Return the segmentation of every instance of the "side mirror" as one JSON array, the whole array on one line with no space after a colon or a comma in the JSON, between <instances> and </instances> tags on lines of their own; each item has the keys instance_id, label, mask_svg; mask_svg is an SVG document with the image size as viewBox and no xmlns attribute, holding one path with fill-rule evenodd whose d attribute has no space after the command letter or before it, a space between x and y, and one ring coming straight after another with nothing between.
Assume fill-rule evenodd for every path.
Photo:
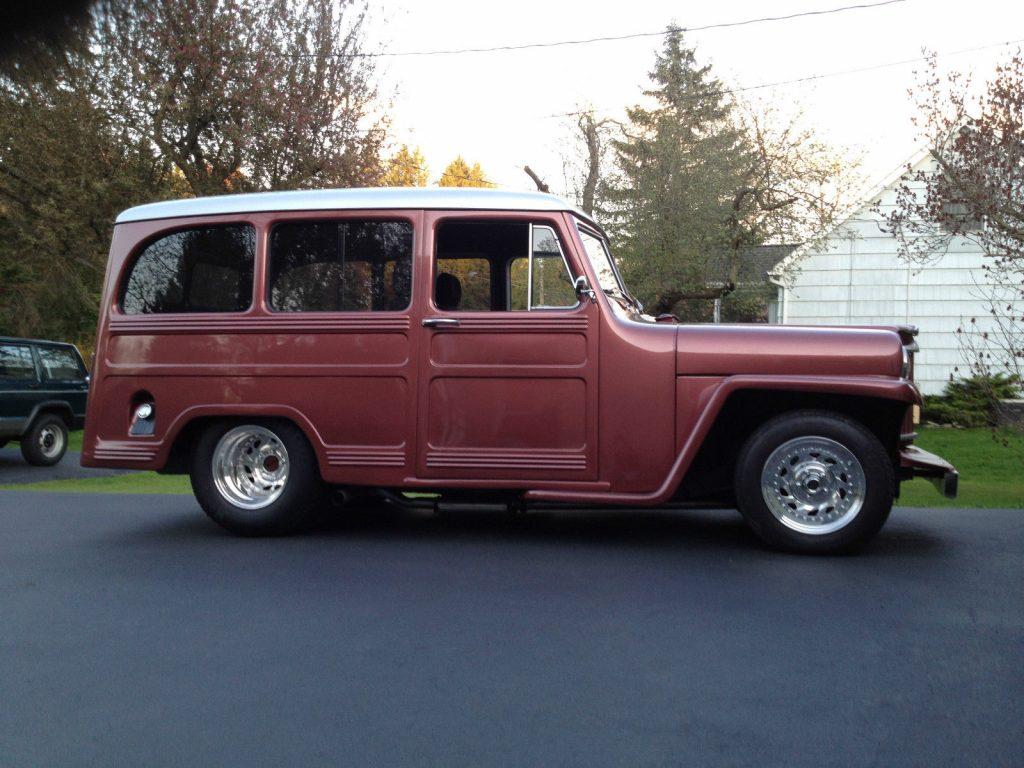
<instances>
[{"instance_id":1,"label":"side mirror","mask_svg":"<svg viewBox=\"0 0 1024 768\"><path fill-rule=\"evenodd\" d=\"M580 275L574 280L574 288L577 298L582 302L584 298L589 299L592 303L596 303L596 293L590 286L586 276Z\"/></svg>"}]
</instances>

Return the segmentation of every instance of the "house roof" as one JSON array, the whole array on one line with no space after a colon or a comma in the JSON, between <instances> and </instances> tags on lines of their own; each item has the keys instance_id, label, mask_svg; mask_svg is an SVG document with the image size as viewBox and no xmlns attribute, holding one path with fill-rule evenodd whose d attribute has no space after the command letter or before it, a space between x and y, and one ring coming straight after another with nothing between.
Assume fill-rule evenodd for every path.
<instances>
[{"instance_id":1,"label":"house roof","mask_svg":"<svg viewBox=\"0 0 1024 768\"><path fill-rule=\"evenodd\" d=\"M849 206L837 219L837 223L823 234L821 238L827 238L847 224L856 214L867 206L873 203L890 187L906 175L908 169L913 169L930 155L930 150L926 148L921 148L870 188L868 192L858 197L857 202ZM777 262L769 271L769 278L778 277L788 264L803 257L820 238L815 238L792 251Z\"/></svg>"},{"instance_id":2,"label":"house roof","mask_svg":"<svg viewBox=\"0 0 1024 768\"><path fill-rule=\"evenodd\" d=\"M527 211L570 211L589 221L593 219L562 199L550 194L497 189L459 188L391 188L383 187L269 192L194 198L153 203L130 208L117 216L116 223L205 215L287 211L364 209L371 210L394 209L516 210Z\"/></svg>"},{"instance_id":3,"label":"house roof","mask_svg":"<svg viewBox=\"0 0 1024 768\"><path fill-rule=\"evenodd\" d=\"M766 283L774 267L798 248L798 244L767 245L749 246L741 249L739 254L738 285ZM725 253L710 258L707 267L707 279L709 283L727 282L729 278L730 264L729 256Z\"/></svg>"}]
</instances>

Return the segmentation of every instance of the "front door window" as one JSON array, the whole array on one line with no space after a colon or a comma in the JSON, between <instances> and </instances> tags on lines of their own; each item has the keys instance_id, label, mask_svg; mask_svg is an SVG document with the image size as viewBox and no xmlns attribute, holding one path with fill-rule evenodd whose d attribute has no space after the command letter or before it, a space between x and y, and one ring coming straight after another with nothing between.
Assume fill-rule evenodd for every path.
<instances>
[{"instance_id":1,"label":"front door window","mask_svg":"<svg viewBox=\"0 0 1024 768\"><path fill-rule=\"evenodd\" d=\"M434 302L440 311L530 311L575 308L578 304L573 285L573 278L557 234L551 226L521 222L493 222L467 220L443 222L438 229L435 261Z\"/></svg>"}]
</instances>

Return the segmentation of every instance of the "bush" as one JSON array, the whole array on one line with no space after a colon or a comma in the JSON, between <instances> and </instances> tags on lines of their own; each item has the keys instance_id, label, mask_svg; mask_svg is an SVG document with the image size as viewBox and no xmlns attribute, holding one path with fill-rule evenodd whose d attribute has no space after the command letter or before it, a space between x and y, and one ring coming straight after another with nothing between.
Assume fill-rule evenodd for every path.
<instances>
[{"instance_id":1,"label":"bush","mask_svg":"<svg viewBox=\"0 0 1024 768\"><path fill-rule=\"evenodd\" d=\"M951 381L946 385L943 396L925 396L922 411L922 420L943 424L953 424L965 427L975 427L996 426L999 400L1017 398L1021 382L1013 375L997 374L989 376L977 376Z\"/></svg>"}]
</instances>

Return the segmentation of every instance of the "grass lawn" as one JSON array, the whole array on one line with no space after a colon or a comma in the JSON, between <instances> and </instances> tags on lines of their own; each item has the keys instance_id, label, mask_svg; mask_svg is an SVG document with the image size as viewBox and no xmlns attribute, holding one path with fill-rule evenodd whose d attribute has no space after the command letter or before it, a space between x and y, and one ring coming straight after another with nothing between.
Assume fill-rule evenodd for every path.
<instances>
[{"instance_id":1,"label":"grass lawn","mask_svg":"<svg viewBox=\"0 0 1024 768\"><path fill-rule=\"evenodd\" d=\"M1008 441L1010 446L1005 446L995 440L988 429L959 429L922 428L916 445L950 460L960 472L959 499L946 499L927 480L919 479L903 484L899 506L943 506L1003 508L1024 508L1024 433L1003 433L999 437ZM80 492L168 493L191 494L189 479L184 476L140 472L127 475L0 486L4 489ZM71 434L69 446L72 450L80 450L81 432Z\"/></svg>"},{"instance_id":2,"label":"grass lawn","mask_svg":"<svg viewBox=\"0 0 1024 768\"><path fill-rule=\"evenodd\" d=\"M923 449L938 454L952 463L960 473L959 496L953 500L945 498L927 480L919 479L903 484L900 498L897 503L903 506L951 506L971 508L1024 508L1024 434L1009 432L999 434L998 438L1010 442L1006 447L995 439L988 429L965 429L921 428L916 444Z\"/></svg>"},{"instance_id":3,"label":"grass lawn","mask_svg":"<svg viewBox=\"0 0 1024 768\"><path fill-rule=\"evenodd\" d=\"M39 491L118 493L157 494L192 494L189 478L183 475L161 475L154 472L136 472L131 474L90 478L44 481L32 483L0 485L0 490Z\"/></svg>"},{"instance_id":4,"label":"grass lawn","mask_svg":"<svg viewBox=\"0 0 1024 768\"><path fill-rule=\"evenodd\" d=\"M81 451L82 446L83 432L82 430L69 432L68 447L68 451Z\"/></svg>"}]
</instances>

